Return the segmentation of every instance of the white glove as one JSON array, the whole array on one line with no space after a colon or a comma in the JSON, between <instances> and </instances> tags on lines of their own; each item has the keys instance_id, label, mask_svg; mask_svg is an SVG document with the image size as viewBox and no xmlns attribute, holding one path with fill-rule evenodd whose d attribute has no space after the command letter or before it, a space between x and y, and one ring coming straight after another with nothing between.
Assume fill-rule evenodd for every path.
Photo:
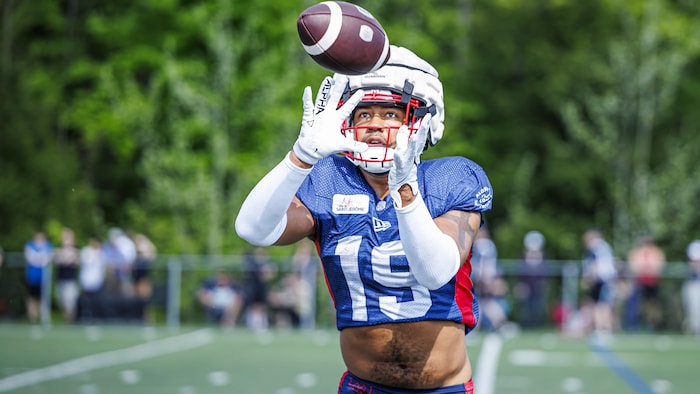
<instances>
[{"instance_id":1,"label":"white glove","mask_svg":"<svg viewBox=\"0 0 700 394\"><path fill-rule=\"evenodd\" d=\"M368 148L366 144L354 140L351 135L344 136L341 131L342 122L350 115L362 98L364 94L362 90L358 90L341 108L336 109L347 84L347 75L336 74L334 78L326 77L320 86L315 105L312 100L312 91L308 85L305 89L303 95L303 111L302 123L299 136L293 147L294 154L302 161L313 166L319 160L332 154L345 151L352 151L363 152Z\"/></svg>"},{"instance_id":2,"label":"white glove","mask_svg":"<svg viewBox=\"0 0 700 394\"><path fill-rule=\"evenodd\" d=\"M420 157L425 147L427 135L430 128L430 124L431 114L427 114L422 120L418 129L411 138L407 125L401 126L397 133L393 164L389 172L388 180L390 192L396 207L401 207L401 200L399 188L405 184L410 186L414 195L418 194L417 170L417 166L420 162Z\"/></svg>"}]
</instances>

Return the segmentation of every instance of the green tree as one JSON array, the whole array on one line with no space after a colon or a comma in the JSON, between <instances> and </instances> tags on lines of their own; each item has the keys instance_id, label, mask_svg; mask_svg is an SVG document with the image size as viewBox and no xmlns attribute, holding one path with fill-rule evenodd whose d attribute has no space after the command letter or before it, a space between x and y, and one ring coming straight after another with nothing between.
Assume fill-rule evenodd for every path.
<instances>
[{"instance_id":1,"label":"green tree","mask_svg":"<svg viewBox=\"0 0 700 394\"><path fill-rule=\"evenodd\" d=\"M563 103L561 112L569 133L612 172L606 179L612 210L614 239L618 250L630 250L637 236L646 232L682 250L697 221L697 215L693 215L696 203L700 197L700 184L688 180L697 179L700 169L696 162L698 151L697 128L686 123L687 114L674 114L673 107L678 101L680 86L686 74L686 69L691 61L697 62L700 48L700 29L697 19L674 8L672 3L657 0L616 4L615 10L620 19L621 32L590 58L600 70L597 80L582 80L569 98ZM670 113L680 117L670 121Z\"/></svg>"},{"instance_id":2,"label":"green tree","mask_svg":"<svg viewBox=\"0 0 700 394\"><path fill-rule=\"evenodd\" d=\"M300 48L293 23L281 24L277 20L295 20L300 7L295 3L258 2L254 5L219 0L189 3L149 1L132 3L127 7L105 7L88 15L85 34L92 39L95 47L90 51L93 64L86 88L76 90L72 109L66 118L70 125L85 132L86 141L106 139L113 155L120 158L119 166L131 163L127 168L138 176L137 194L122 203L123 220L136 228L148 228L162 249L173 252L221 253L242 243L233 235L232 225L241 194L266 169L270 157L282 158L276 138L289 139L287 131L299 122L298 111L288 110L290 91L302 91L295 76L301 62L310 60L296 54ZM93 58L93 53L105 53L104 58ZM262 157L263 163L250 161Z\"/></svg>"},{"instance_id":3,"label":"green tree","mask_svg":"<svg viewBox=\"0 0 700 394\"><path fill-rule=\"evenodd\" d=\"M580 248L580 234L588 226L597 225L613 236L617 252L624 255L631 239L641 230L651 230L667 240L673 237L659 227L674 228L675 246L688 240L689 223L697 223L698 218L691 207L680 208L671 196L678 191L660 189L670 185L667 176L683 159L673 150L693 142L692 112L678 101L683 98L689 103L698 94L689 87L679 96L678 81L698 79L688 66L697 63L697 7L687 2L598 0L585 2L552 0L533 2L473 2L469 34L468 93L474 106L464 122L476 138L473 143L484 152L480 154L494 184L496 206L490 217L495 225L496 238L507 256L519 256L523 233L530 229L538 229L548 236L548 249L553 256L576 257ZM683 227L660 220L670 209L685 213ZM681 195L692 201L696 188L686 183ZM687 166L676 177L690 175L695 167ZM665 157L672 158L674 163L660 164ZM593 147L606 147L604 156Z\"/></svg>"},{"instance_id":4,"label":"green tree","mask_svg":"<svg viewBox=\"0 0 700 394\"><path fill-rule=\"evenodd\" d=\"M55 239L61 226L71 226L83 232L91 229L100 213L95 204L96 196L89 183L83 180L79 157L82 153L75 144L75 132L62 126L60 120L62 111L65 107L64 90L66 83L66 69L71 61L71 55L75 50L70 32L71 20L63 17L57 3L51 1L31 2L3 1L0 37L0 116L3 120L0 126L0 216L4 224L0 229L0 242L6 250L18 250L32 235L36 228L45 228Z\"/></svg>"}]
</instances>

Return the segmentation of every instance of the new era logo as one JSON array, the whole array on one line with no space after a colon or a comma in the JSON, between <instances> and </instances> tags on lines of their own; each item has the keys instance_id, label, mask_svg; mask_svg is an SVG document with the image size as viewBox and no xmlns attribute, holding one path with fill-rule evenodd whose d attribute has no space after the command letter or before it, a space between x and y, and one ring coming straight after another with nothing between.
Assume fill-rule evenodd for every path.
<instances>
[{"instance_id":1,"label":"new era logo","mask_svg":"<svg viewBox=\"0 0 700 394\"><path fill-rule=\"evenodd\" d=\"M377 232L386 230L391 227L391 223L387 221L383 221L375 217L373 217L373 222L374 230Z\"/></svg>"}]
</instances>

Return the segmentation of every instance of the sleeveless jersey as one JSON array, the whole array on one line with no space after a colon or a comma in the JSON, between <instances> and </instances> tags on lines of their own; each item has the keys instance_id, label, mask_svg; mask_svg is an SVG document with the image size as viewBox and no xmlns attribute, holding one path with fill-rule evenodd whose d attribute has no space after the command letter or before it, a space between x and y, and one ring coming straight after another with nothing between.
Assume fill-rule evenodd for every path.
<instances>
[{"instance_id":1,"label":"sleeveless jersey","mask_svg":"<svg viewBox=\"0 0 700 394\"><path fill-rule=\"evenodd\" d=\"M384 201L380 200L354 164L344 157L333 155L318 162L297 191L297 196L311 212L316 224L315 242L323 266L326 282L335 305L337 328L374 325L384 323L432 320L448 320L465 324L468 332L476 325L478 317L478 304L473 291L470 262L466 261L452 279L441 288L431 291L419 284L410 271L400 239L397 217L391 196L387 196ZM438 217L451 210L484 212L491 208L492 190L488 179L482 168L472 161L462 157L447 157L433 160L421 161L418 167L418 183L420 192L432 217Z\"/></svg>"}]
</instances>

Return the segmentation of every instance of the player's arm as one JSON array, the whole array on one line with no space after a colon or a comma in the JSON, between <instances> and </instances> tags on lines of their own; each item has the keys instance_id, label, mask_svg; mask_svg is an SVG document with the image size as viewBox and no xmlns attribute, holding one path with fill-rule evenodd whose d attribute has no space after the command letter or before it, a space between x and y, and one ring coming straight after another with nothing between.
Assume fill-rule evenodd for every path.
<instances>
[{"instance_id":1,"label":"player's arm","mask_svg":"<svg viewBox=\"0 0 700 394\"><path fill-rule=\"evenodd\" d=\"M455 276L462 264L468 257L471 246L481 222L480 214L474 212L450 211L437 218L433 219L420 193L416 193L415 197L410 204L399 207L395 207L397 214L401 242L408 261L410 270L417 281L422 285L431 290L437 289L445 285Z\"/></svg>"},{"instance_id":2,"label":"player's arm","mask_svg":"<svg viewBox=\"0 0 700 394\"><path fill-rule=\"evenodd\" d=\"M296 197L294 197L286 213L287 219L287 224L284 231L280 237L275 243L277 245L286 245L294 243L304 238L311 237L315 234L315 222L310 212L302 202Z\"/></svg>"},{"instance_id":3,"label":"player's arm","mask_svg":"<svg viewBox=\"0 0 700 394\"><path fill-rule=\"evenodd\" d=\"M453 239L458 249L461 263L467 261L473 242L480 227L482 218L480 212L468 212L455 210L448 212L441 216L434 219L434 222L441 231Z\"/></svg>"},{"instance_id":4,"label":"player's arm","mask_svg":"<svg viewBox=\"0 0 700 394\"><path fill-rule=\"evenodd\" d=\"M441 216L434 219L434 223L440 231L453 239L457 247L460 257L461 262L466 261L471 250L473 242L480 227L482 218L480 212L470 212L455 210L446 213ZM403 207L407 207L416 200L417 194L413 194L411 186L405 184L399 189L399 193Z\"/></svg>"},{"instance_id":5,"label":"player's arm","mask_svg":"<svg viewBox=\"0 0 700 394\"><path fill-rule=\"evenodd\" d=\"M263 246L269 246L275 244L280 239L284 232L288 232L287 239L292 239L291 230L287 231L290 217L286 214L293 206L296 192L312 168L301 168L294 164L290 158L291 152L285 158L259 181L243 202L235 222L235 228L238 235L245 240L254 245ZM292 219L296 218L296 211L302 208L296 204L292 214Z\"/></svg>"},{"instance_id":6,"label":"player's arm","mask_svg":"<svg viewBox=\"0 0 700 394\"><path fill-rule=\"evenodd\" d=\"M286 225L284 230L279 238L274 245L288 245L299 241L304 238L313 236L315 229L315 223L310 212L300 199L294 196L286 212ZM291 163L302 169L310 170L313 166L300 160L292 150L288 157Z\"/></svg>"}]
</instances>

